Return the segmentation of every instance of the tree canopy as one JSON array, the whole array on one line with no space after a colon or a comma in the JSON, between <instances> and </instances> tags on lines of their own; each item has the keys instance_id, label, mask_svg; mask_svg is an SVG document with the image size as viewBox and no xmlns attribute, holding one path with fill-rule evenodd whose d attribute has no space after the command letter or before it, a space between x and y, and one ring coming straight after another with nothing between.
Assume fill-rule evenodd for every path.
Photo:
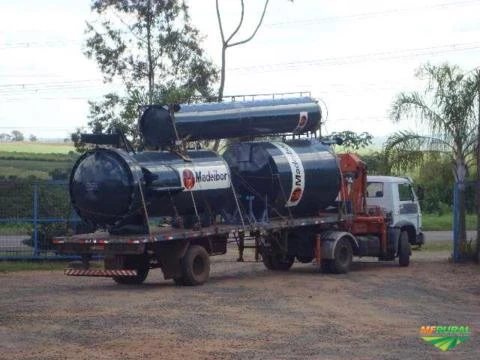
<instances>
[{"instance_id":1,"label":"tree canopy","mask_svg":"<svg viewBox=\"0 0 480 360\"><path fill-rule=\"evenodd\" d=\"M105 82L119 81L124 87L123 92L106 94L101 101L89 101L89 128L94 132L112 132L116 127L125 132L131 139L136 140L138 136L136 126L139 106L155 103L165 104L176 102L186 102L195 97L213 97L212 86L217 79L217 72L211 61L206 57L201 46L201 37L198 30L191 25L188 7L184 0L93 0L91 9L96 19L87 23L86 32L87 37L85 53L87 57L95 60L103 74Z\"/></svg>"},{"instance_id":2,"label":"tree canopy","mask_svg":"<svg viewBox=\"0 0 480 360\"><path fill-rule=\"evenodd\" d=\"M460 240L463 244L466 240L465 225L465 204L464 183L469 170L474 163L477 143L477 101L479 80L477 73L464 73L459 67L447 64L437 66L428 64L421 67L417 73L418 77L427 81L425 91L421 93L416 91L399 93L393 102L390 115L392 120L397 122L406 117L414 117L426 132L401 131L390 136L385 145L385 151L389 162L395 169L406 169L423 164L427 158L441 154L449 158L454 176L460 190L459 197Z\"/></svg>"}]
</instances>

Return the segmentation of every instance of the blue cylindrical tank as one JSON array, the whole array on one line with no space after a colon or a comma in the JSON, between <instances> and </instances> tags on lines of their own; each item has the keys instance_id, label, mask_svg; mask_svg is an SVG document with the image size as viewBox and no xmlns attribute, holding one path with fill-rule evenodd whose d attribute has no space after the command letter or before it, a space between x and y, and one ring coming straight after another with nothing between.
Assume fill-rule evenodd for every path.
<instances>
[{"instance_id":1,"label":"blue cylindrical tank","mask_svg":"<svg viewBox=\"0 0 480 360\"><path fill-rule=\"evenodd\" d=\"M181 105L179 111L175 113L175 123L179 139L193 141L207 139L222 139L234 137L255 137L276 134L299 134L319 129L321 119L321 111L317 101L309 97L246 101L235 101L223 103L210 103ZM170 114L164 106L148 106L139 120L140 132L147 146L165 146L173 144L177 137Z\"/></svg>"},{"instance_id":2,"label":"blue cylindrical tank","mask_svg":"<svg viewBox=\"0 0 480 360\"><path fill-rule=\"evenodd\" d=\"M81 218L97 225L113 228L128 224L137 224L143 221L144 206L142 198L142 193L149 216L181 216L203 214L213 217L220 212L231 199L232 195L230 173L227 165L223 159L212 151L189 151L184 158L169 152L147 152L132 154L116 149L97 148L82 155L73 167L70 179L70 190L71 202Z\"/></svg>"},{"instance_id":3,"label":"blue cylindrical tank","mask_svg":"<svg viewBox=\"0 0 480 360\"><path fill-rule=\"evenodd\" d=\"M295 140L287 142L246 142L234 144L228 147L223 156L230 168L233 183L245 210L251 206L255 217L258 219L265 215L264 211L267 207L269 217L275 217L289 215L294 217L316 215L323 210L334 204L339 192L341 183L339 167L335 156L329 147L320 143L314 139L307 140Z\"/></svg>"}]
</instances>

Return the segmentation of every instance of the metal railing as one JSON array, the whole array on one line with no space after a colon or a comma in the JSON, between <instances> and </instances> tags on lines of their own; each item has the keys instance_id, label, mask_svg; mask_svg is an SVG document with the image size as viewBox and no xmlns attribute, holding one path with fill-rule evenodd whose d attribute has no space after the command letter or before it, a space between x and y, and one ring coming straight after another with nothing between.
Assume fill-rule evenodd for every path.
<instances>
[{"instance_id":1,"label":"metal railing","mask_svg":"<svg viewBox=\"0 0 480 360\"><path fill-rule=\"evenodd\" d=\"M53 237L76 233L80 220L72 208L69 200L68 187L67 181L30 181L17 179L0 181L0 260L23 259L40 259L63 258L57 254L52 244Z\"/></svg>"}]
</instances>

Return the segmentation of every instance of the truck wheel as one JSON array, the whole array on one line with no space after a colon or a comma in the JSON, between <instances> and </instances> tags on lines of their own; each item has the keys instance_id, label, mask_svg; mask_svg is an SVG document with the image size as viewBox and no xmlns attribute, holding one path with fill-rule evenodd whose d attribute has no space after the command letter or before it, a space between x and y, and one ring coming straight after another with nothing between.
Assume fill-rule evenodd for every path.
<instances>
[{"instance_id":1,"label":"truck wheel","mask_svg":"<svg viewBox=\"0 0 480 360\"><path fill-rule=\"evenodd\" d=\"M323 273L333 273L333 266L334 260L328 259L322 259L321 262L321 269Z\"/></svg>"},{"instance_id":2,"label":"truck wheel","mask_svg":"<svg viewBox=\"0 0 480 360\"><path fill-rule=\"evenodd\" d=\"M144 256L138 257L140 256L126 256L124 262L123 266L125 269L132 270L132 269L137 271L137 276L114 276L113 279L116 283L120 284L131 285L142 284L148 276L149 271L149 267L148 260Z\"/></svg>"},{"instance_id":3,"label":"truck wheel","mask_svg":"<svg viewBox=\"0 0 480 360\"><path fill-rule=\"evenodd\" d=\"M338 274L347 273L350 269L352 261L353 256L353 252L351 244L349 240L345 236L338 241L334 251L334 259L330 260L330 264L328 264L328 259L325 266L329 267L331 272Z\"/></svg>"},{"instance_id":4,"label":"truck wheel","mask_svg":"<svg viewBox=\"0 0 480 360\"><path fill-rule=\"evenodd\" d=\"M175 282L184 285L192 286L196 285L200 285L204 283L208 280L209 276L210 268L210 260L208 252L206 251L204 247L197 245L191 245L188 249L185 255L182 260L182 269L183 275L182 277L183 281L180 281L180 279L174 279Z\"/></svg>"},{"instance_id":5,"label":"truck wheel","mask_svg":"<svg viewBox=\"0 0 480 360\"><path fill-rule=\"evenodd\" d=\"M401 267L405 267L409 266L410 261L411 249L409 241L409 239L407 231L402 231L400 235L399 244L398 254L399 264Z\"/></svg>"},{"instance_id":6,"label":"truck wheel","mask_svg":"<svg viewBox=\"0 0 480 360\"><path fill-rule=\"evenodd\" d=\"M294 257L292 256L272 255L263 255L262 253L262 259L264 264L267 269L275 271L288 271L292 266L294 262Z\"/></svg>"}]
</instances>

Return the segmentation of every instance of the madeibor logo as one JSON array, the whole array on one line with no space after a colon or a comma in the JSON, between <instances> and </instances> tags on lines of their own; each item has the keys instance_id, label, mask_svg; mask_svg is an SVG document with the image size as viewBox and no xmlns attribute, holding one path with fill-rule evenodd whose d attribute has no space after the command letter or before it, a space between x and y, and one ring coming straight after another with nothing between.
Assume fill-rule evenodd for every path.
<instances>
[{"instance_id":1,"label":"madeibor logo","mask_svg":"<svg viewBox=\"0 0 480 360\"><path fill-rule=\"evenodd\" d=\"M195 185L195 175L192 171L188 169L184 169L182 175L183 179L184 187L188 190L192 189Z\"/></svg>"},{"instance_id":2,"label":"madeibor logo","mask_svg":"<svg viewBox=\"0 0 480 360\"><path fill-rule=\"evenodd\" d=\"M467 341L470 337L470 328L467 326L422 326L420 329L420 334L422 339L438 348L442 351L446 351L450 350L454 348L458 345Z\"/></svg>"}]
</instances>

